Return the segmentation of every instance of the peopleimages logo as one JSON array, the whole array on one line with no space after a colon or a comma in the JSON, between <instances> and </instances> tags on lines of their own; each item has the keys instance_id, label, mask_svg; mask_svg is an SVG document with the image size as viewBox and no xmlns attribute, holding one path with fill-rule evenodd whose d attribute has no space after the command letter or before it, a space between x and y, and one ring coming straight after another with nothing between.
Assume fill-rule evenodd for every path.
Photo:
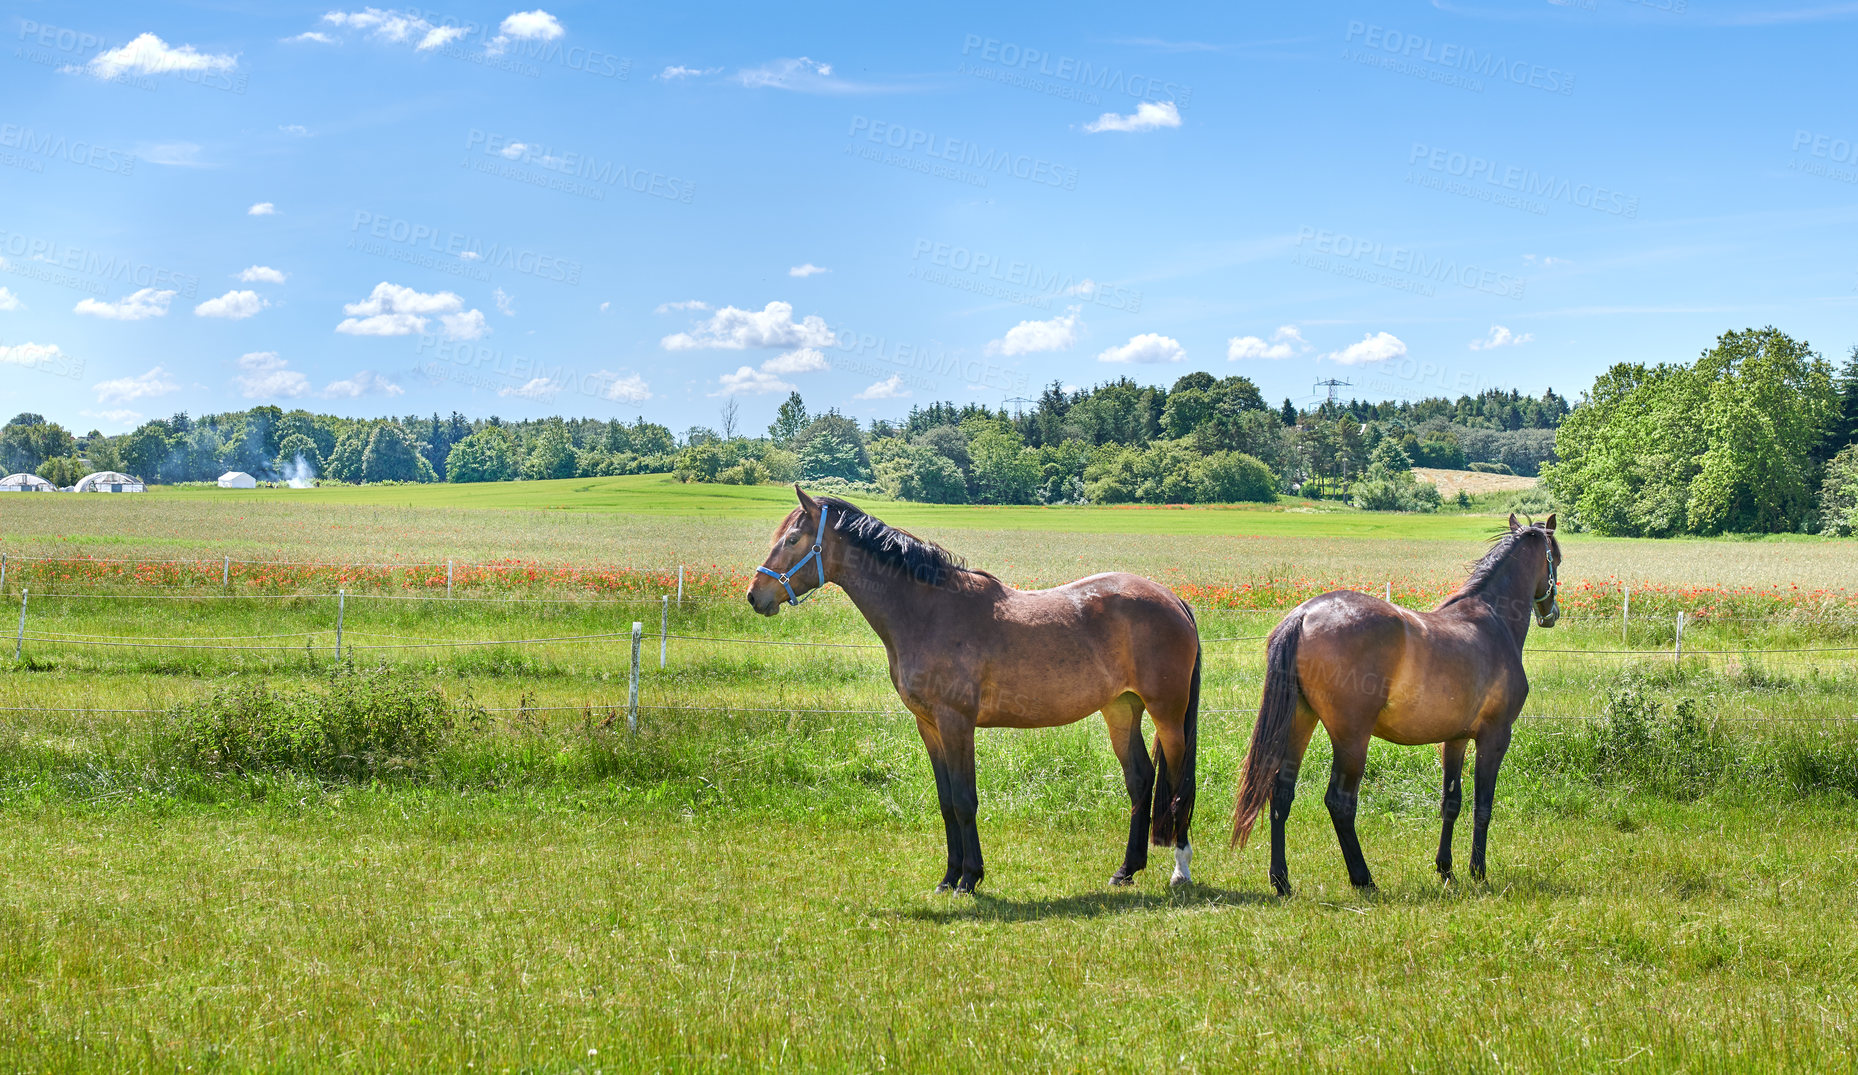
<instances>
[{"instance_id":1,"label":"peopleimages logo","mask_svg":"<svg viewBox=\"0 0 1858 1075\"><path fill-rule=\"evenodd\" d=\"M496 243L485 243L476 237L383 214L357 210L352 225L349 247L415 264L419 262L387 252L395 247L406 253L443 256L448 262L457 259L468 262L473 273L495 268L518 272L555 282L578 285L583 266L580 262ZM371 248L362 241L364 236L393 246Z\"/></svg>"},{"instance_id":2,"label":"peopleimages logo","mask_svg":"<svg viewBox=\"0 0 1858 1075\"><path fill-rule=\"evenodd\" d=\"M1305 226L1299 229L1297 244L1315 252L1292 256L1294 261L1303 266L1430 296L1432 283L1444 283L1513 299L1523 299L1527 280L1509 274L1444 258L1432 257L1411 248L1391 246L1337 232Z\"/></svg>"},{"instance_id":3,"label":"peopleimages logo","mask_svg":"<svg viewBox=\"0 0 1858 1075\"><path fill-rule=\"evenodd\" d=\"M1387 58L1412 63L1421 63L1475 77L1508 82L1560 95L1571 95L1574 89L1576 75L1556 68L1504 57L1492 52L1453 43L1441 43L1422 35L1411 34L1358 20L1348 22L1345 41L1362 49L1370 56L1377 53ZM1343 58L1359 62L1363 58L1345 48Z\"/></svg>"},{"instance_id":4,"label":"peopleimages logo","mask_svg":"<svg viewBox=\"0 0 1858 1075\"><path fill-rule=\"evenodd\" d=\"M53 158L115 174L132 175L137 161L136 156L80 140L68 139L61 135L41 134L32 128L10 123L0 124L0 147L11 150L17 150L35 157Z\"/></svg>"},{"instance_id":5,"label":"peopleimages logo","mask_svg":"<svg viewBox=\"0 0 1858 1075\"><path fill-rule=\"evenodd\" d=\"M962 56L979 59L1028 78L1035 76L1061 83L1073 84L1082 91L1122 94L1141 100L1170 101L1183 108L1190 102L1192 87L1082 60L977 34L964 34ZM964 64L961 72L1038 90L1056 96L1065 96L1095 104L1098 99L1078 92L1063 92L1047 83L1010 79Z\"/></svg>"},{"instance_id":6,"label":"peopleimages logo","mask_svg":"<svg viewBox=\"0 0 1858 1075\"><path fill-rule=\"evenodd\" d=\"M1035 156L981 146L971 141L951 138L919 129L855 114L851 120L849 135L856 141L860 140L907 154L971 169L978 175L1005 175L1037 184L1069 190L1076 190L1077 169L1057 164Z\"/></svg>"},{"instance_id":7,"label":"peopleimages logo","mask_svg":"<svg viewBox=\"0 0 1858 1075\"><path fill-rule=\"evenodd\" d=\"M1487 187L1492 187L1524 197L1564 203L1600 212L1636 220L1639 198L1590 183L1579 183L1515 165L1506 165L1494 160L1414 142L1409 153L1409 165L1419 164L1430 171Z\"/></svg>"}]
</instances>

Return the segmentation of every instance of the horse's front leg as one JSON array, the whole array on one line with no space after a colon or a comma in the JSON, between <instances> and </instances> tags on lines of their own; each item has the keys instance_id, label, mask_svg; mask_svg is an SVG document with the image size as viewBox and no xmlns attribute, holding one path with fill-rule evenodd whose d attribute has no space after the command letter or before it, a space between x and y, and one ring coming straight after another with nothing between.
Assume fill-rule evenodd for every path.
<instances>
[{"instance_id":1,"label":"horse's front leg","mask_svg":"<svg viewBox=\"0 0 1858 1075\"><path fill-rule=\"evenodd\" d=\"M947 865L944 876L936 888L937 892L954 890L961 877L962 860L961 831L954 808L948 768L944 759L942 742L935 721L919 715L917 724L932 766L942 818L944 822L947 847Z\"/></svg>"},{"instance_id":2,"label":"horse's front leg","mask_svg":"<svg viewBox=\"0 0 1858 1075\"><path fill-rule=\"evenodd\" d=\"M954 889L958 893L972 893L985 875L977 826L978 800L974 746L974 717L945 710L937 714L936 727L942 745L955 824L958 828L960 852L960 875ZM951 850L951 869L954 860Z\"/></svg>"},{"instance_id":3,"label":"horse's front leg","mask_svg":"<svg viewBox=\"0 0 1858 1075\"><path fill-rule=\"evenodd\" d=\"M1474 767L1474 817L1473 844L1470 871L1474 880L1483 881L1486 875L1486 841L1493 808L1495 786L1502 761L1511 740L1512 727L1508 720L1488 728L1477 740Z\"/></svg>"},{"instance_id":4,"label":"horse's front leg","mask_svg":"<svg viewBox=\"0 0 1858 1075\"><path fill-rule=\"evenodd\" d=\"M1440 744L1443 774L1442 807L1441 811L1442 823L1440 843L1435 864L1442 881L1448 882L1452 879L1453 865L1452 843L1455 821L1461 812L1462 784L1462 770L1468 740L1458 739Z\"/></svg>"}]
</instances>

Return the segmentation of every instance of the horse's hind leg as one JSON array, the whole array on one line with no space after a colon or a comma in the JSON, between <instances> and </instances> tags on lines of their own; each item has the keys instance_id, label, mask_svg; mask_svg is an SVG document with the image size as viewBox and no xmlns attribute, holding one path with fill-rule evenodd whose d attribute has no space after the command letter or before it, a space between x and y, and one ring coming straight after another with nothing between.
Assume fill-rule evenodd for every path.
<instances>
[{"instance_id":1,"label":"horse's hind leg","mask_svg":"<svg viewBox=\"0 0 1858 1075\"><path fill-rule=\"evenodd\" d=\"M1355 826L1360 782L1363 774L1368 746L1368 736L1362 735L1358 741L1340 739L1332 736L1334 759L1330 784L1324 800L1331 817L1352 884L1359 889L1372 889L1374 884L1359 844Z\"/></svg>"},{"instance_id":2,"label":"horse's hind leg","mask_svg":"<svg viewBox=\"0 0 1858 1075\"><path fill-rule=\"evenodd\" d=\"M1299 702L1291 730L1289 748L1278 770L1271 803L1271 862L1269 877L1275 891L1281 896L1288 896L1291 892L1287 866L1285 839L1286 822L1292 805L1301 764L1309 741L1318 722L1316 714L1307 704Z\"/></svg>"},{"instance_id":3,"label":"horse's hind leg","mask_svg":"<svg viewBox=\"0 0 1858 1075\"><path fill-rule=\"evenodd\" d=\"M1169 882L1177 886L1191 881L1189 869L1192 852L1189 835L1196 788L1195 760L1180 721L1166 722L1155 716L1156 734L1157 774L1155 785L1152 842L1159 846L1172 845L1175 851L1175 867Z\"/></svg>"},{"instance_id":4,"label":"horse's hind leg","mask_svg":"<svg viewBox=\"0 0 1858 1075\"><path fill-rule=\"evenodd\" d=\"M1130 827L1124 862L1109 881L1113 885L1133 884L1135 874L1147 866L1147 839L1155 774L1141 731L1142 704L1134 694L1125 693L1102 710L1113 748L1121 765L1131 803Z\"/></svg>"},{"instance_id":5,"label":"horse's hind leg","mask_svg":"<svg viewBox=\"0 0 1858 1075\"><path fill-rule=\"evenodd\" d=\"M974 745L975 718L950 711L937 713L937 727L949 780L950 799L959 833L961 856L961 873L955 887L956 893L972 893L985 875L977 826L978 800Z\"/></svg>"},{"instance_id":6,"label":"horse's hind leg","mask_svg":"<svg viewBox=\"0 0 1858 1075\"><path fill-rule=\"evenodd\" d=\"M1462 772L1467 740L1459 739L1440 744L1443 773L1442 813L1442 828L1439 848L1436 859L1436 866L1442 881L1450 882L1452 875L1453 862L1452 847L1454 824L1461 810Z\"/></svg>"}]
</instances>

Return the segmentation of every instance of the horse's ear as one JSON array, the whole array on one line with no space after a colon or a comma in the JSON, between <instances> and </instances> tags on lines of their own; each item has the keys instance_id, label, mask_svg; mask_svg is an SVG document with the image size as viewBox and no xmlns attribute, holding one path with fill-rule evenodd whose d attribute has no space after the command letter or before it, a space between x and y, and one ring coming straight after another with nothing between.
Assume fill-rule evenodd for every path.
<instances>
[{"instance_id":1,"label":"horse's ear","mask_svg":"<svg viewBox=\"0 0 1858 1075\"><path fill-rule=\"evenodd\" d=\"M1551 534L1556 530L1556 513L1551 513L1547 518L1544 525L1544 529Z\"/></svg>"},{"instance_id":2,"label":"horse's ear","mask_svg":"<svg viewBox=\"0 0 1858 1075\"><path fill-rule=\"evenodd\" d=\"M1515 513L1510 513L1508 520L1509 531L1513 532L1520 529L1520 524Z\"/></svg>"},{"instance_id":3,"label":"horse's ear","mask_svg":"<svg viewBox=\"0 0 1858 1075\"><path fill-rule=\"evenodd\" d=\"M799 503L804 511L810 515L817 514L818 506L816 501L803 491L799 484L795 483L794 487Z\"/></svg>"}]
</instances>

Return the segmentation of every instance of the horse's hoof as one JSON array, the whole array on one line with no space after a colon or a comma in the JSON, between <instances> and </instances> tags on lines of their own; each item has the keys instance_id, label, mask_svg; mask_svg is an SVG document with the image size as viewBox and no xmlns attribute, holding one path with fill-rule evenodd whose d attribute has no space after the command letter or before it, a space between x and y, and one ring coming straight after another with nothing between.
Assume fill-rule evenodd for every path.
<instances>
[{"instance_id":1,"label":"horse's hoof","mask_svg":"<svg viewBox=\"0 0 1858 1075\"><path fill-rule=\"evenodd\" d=\"M1276 893L1280 897L1288 897L1292 895L1292 888L1287 878L1272 878L1271 882Z\"/></svg>"},{"instance_id":2,"label":"horse's hoof","mask_svg":"<svg viewBox=\"0 0 1858 1075\"><path fill-rule=\"evenodd\" d=\"M1133 875L1119 870L1108 880L1111 886L1119 887L1130 886L1135 883L1135 879Z\"/></svg>"},{"instance_id":3,"label":"horse's hoof","mask_svg":"<svg viewBox=\"0 0 1858 1075\"><path fill-rule=\"evenodd\" d=\"M1357 893L1366 896L1378 895L1378 888L1376 884L1371 881L1360 883L1353 883L1353 886Z\"/></svg>"},{"instance_id":4,"label":"horse's hoof","mask_svg":"<svg viewBox=\"0 0 1858 1075\"><path fill-rule=\"evenodd\" d=\"M956 885L954 890L957 895L973 895L981 880L979 876L972 877L964 876Z\"/></svg>"},{"instance_id":5,"label":"horse's hoof","mask_svg":"<svg viewBox=\"0 0 1858 1075\"><path fill-rule=\"evenodd\" d=\"M1192 884L1190 876L1177 871L1172 874L1169 883L1171 887L1179 887Z\"/></svg>"}]
</instances>

